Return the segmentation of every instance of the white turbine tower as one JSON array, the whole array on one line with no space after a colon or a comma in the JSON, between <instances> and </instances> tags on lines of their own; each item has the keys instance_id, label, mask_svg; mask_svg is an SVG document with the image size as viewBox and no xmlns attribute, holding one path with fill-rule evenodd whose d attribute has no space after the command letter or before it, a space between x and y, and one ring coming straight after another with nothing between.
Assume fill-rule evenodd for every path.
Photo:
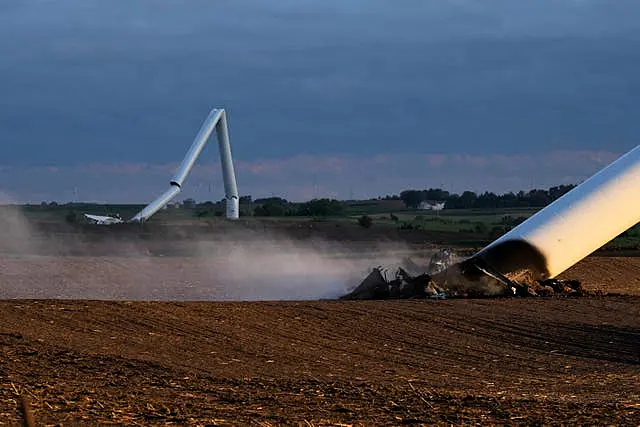
<instances>
[{"instance_id":1,"label":"white turbine tower","mask_svg":"<svg viewBox=\"0 0 640 427\"><path fill-rule=\"evenodd\" d=\"M169 189L148 205L131 219L132 222L144 222L170 202L181 190L184 182L214 130L216 131L222 168L226 202L226 218L231 219L239 219L239 199L229 140L229 135L225 109L213 109L205 120L200 130L177 171L171 180Z\"/></svg>"},{"instance_id":2,"label":"white turbine tower","mask_svg":"<svg viewBox=\"0 0 640 427\"><path fill-rule=\"evenodd\" d=\"M557 276L621 233L640 223L640 145L624 155L471 257L434 278L439 283L486 280L487 275L504 283L524 275L534 280L546 280Z\"/></svg>"}]
</instances>

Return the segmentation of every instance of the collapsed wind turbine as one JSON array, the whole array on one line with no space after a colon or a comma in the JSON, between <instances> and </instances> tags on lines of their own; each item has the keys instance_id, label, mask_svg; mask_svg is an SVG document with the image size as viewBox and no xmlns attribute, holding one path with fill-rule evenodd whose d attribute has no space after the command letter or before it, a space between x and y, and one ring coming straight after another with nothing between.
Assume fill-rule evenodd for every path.
<instances>
[{"instance_id":1,"label":"collapsed wind turbine","mask_svg":"<svg viewBox=\"0 0 640 427\"><path fill-rule=\"evenodd\" d=\"M487 285L510 286L512 281L541 281L554 278L617 236L640 222L640 149L639 145L549 205L466 260L434 276L434 280L445 287L465 287L475 282Z\"/></svg>"},{"instance_id":2,"label":"collapsed wind turbine","mask_svg":"<svg viewBox=\"0 0 640 427\"><path fill-rule=\"evenodd\" d=\"M583 291L577 281L557 281L556 277L617 236L640 222L640 145L626 154L469 258L459 263L447 265L449 257L446 253L441 253L444 268L435 270L431 265L428 272L417 276L412 276L400 266L394 279L388 280L382 267L374 268L368 276L341 299L432 298L440 298L475 295L488 296L530 295L537 296L557 293L578 294Z\"/></svg>"},{"instance_id":3,"label":"collapsed wind turbine","mask_svg":"<svg viewBox=\"0 0 640 427\"><path fill-rule=\"evenodd\" d=\"M144 222L164 207L181 192L183 184L193 167L200 154L214 130L216 131L222 168L226 203L226 217L233 220L239 218L239 198L231 152L226 114L224 109L212 109L202 125L199 131L176 173L169 183L170 187L127 222ZM84 214L87 218L96 223L106 225L125 222L118 218Z\"/></svg>"}]
</instances>

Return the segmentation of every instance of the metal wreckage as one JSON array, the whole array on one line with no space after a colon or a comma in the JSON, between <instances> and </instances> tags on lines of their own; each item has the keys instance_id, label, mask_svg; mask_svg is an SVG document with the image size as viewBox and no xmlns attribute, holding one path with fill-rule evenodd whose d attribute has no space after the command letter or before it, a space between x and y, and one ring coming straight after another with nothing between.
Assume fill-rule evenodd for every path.
<instances>
[{"instance_id":1,"label":"metal wreckage","mask_svg":"<svg viewBox=\"0 0 640 427\"><path fill-rule=\"evenodd\" d=\"M489 297L530 297L559 295L572 296L582 296L589 293L583 289L580 281L551 279L519 283L502 276L497 281L503 285L500 289L477 286L447 288L438 284L433 277L446 278L446 270L455 265L453 251L449 249L442 249L431 256L427 273L413 274L408 271L409 267L399 267L394 270L380 266L374 268L359 285L347 294L340 298L344 300L418 299L478 298ZM404 262L415 269L416 264L409 259Z\"/></svg>"},{"instance_id":2,"label":"metal wreckage","mask_svg":"<svg viewBox=\"0 0 640 427\"><path fill-rule=\"evenodd\" d=\"M472 256L460 262L453 262L452 250L444 249L434 255L424 273L416 275L409 274L406 268L400 267L390 279L387 270L377 267L356 287L341 299L431 298L572 295L588 294L577 280L557 280L557 276L614 238L640 222L640 149L639 145Z\"/></svg>"}]
</instances>

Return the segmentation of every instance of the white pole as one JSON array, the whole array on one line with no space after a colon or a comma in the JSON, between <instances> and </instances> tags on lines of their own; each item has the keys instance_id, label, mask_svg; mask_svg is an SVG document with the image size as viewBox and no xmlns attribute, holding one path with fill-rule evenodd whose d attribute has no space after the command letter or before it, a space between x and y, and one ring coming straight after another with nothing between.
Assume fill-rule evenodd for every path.
<instances>
[{"instance_id":1,"label":"white pole","mask_svg":"<svg viewBox=\"0 0 640 427\"><path fill-rule=\"evenodd\" d=\"M176 172L173 179L171 180L171 184L182 186L184 181L192 169L196 161L224 112L224 110L218 109L213 109L203 123L191 146L185 156L180 166Z\"/></svg>"},{"instance_id":2,"label":"white pole","mask_svg":"<svg viewBox=\"0 0 640 427\"><path fill-rule=\"evenodd\" d=\"M623 232L640 222L640 145L636 147L492 243L466 261L467 265L478 263L487 267L492 271L511 279L526 275L535 280L542 280L555 277L575 264Z\"/></svg>"},{"instance_id":3,"label":"white pole","mask_svg":"<svg viewBox=\"0 0 640 427\"><path fill-rule=\"evenodd\" d=\"M228 219L239 219L239 199L229 140L229 135L225 111L224 109L213 109L206 118L181 164L170 182L170 189L168 190L137 214L130 220L141 222L146 220L169 203L181 190L186 179L214 130L217 131L219 147L227 205L226 215Z\"/></svg>"},{"instance_id":4,"label":"white pole","mask_svg":"<svg viewBox=\"0 0 640 427\"><path fill-rule=\"evenodd\" d=\"M148 205L131 219L131 222L141 222L145 221L160 210L170 202L181 190L180 186L175 185L171 185L169 189L167 190L160 196Z\"/></svg>"},{"instance_id":5,"label":"white pole","mask_svg":"<svg viewBox=\"0 0 640 427\"><path fill-rule=\"evenodd\" d=\"M227 207L226 214L228 219L239 219L239 197L232 158L227 121L225 112L222 109L222 113L216 127L219 145L219 150L221 162Z\"/></svg>"}]
</instances>

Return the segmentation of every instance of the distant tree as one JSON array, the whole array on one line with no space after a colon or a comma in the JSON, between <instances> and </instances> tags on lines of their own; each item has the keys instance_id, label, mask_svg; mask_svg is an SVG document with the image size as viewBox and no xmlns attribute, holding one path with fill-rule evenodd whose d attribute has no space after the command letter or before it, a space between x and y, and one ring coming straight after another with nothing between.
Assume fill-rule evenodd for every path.
<instances>
[{"instance_id":1,"label":"distant tree","mask_svg":"<svg viewBox=\"0 0 640 427\"><path fill-rule=\"evenodd\" d=\"M423 197L424 201L445 201L450 197L450 193L442 189L433 188L429 188L423 192Z\"/></svg>"},{"instance_id":2,"label":"distant tree","mask_svg":"<svg viewBox=\"0 0 640 427\"><path fill-rule=\"evenodd\" d=\"M445 201L445 209L458 209L481 208L489 209L496 208L531 207L543 207L556 200L573 189L576 185L560 185L551 187L547 190L543 189L535 189L528 191L509 192L499 195L492 192L485 192L479 195L471 191L465 191L460 195L435 188L431 188L424 190L417 190L411 189L402 191L399 197L408 208L418 208L423 201Z\"/></svg>"},{"instance_id":3,"label":"distant tree","mask_svg":"<svg viewBox=\"0 0 640 427\"><path fill-rule=\"evenodd\" d=\"M528 201L528 206L537 207L543 207L551 202L548 191L540 189L534 189L529 191L527 195Z\"/></svg>"},{"instance_id":4,"label":"distant tree","mask_svg":"<svg viewBox=\"0 0 640 427\"><path fill-rule=\"evenodd\" d=\"M400 198L404 203L407 208L416 209L420 204L424 200L422 192L418 190L405 190L400 193Z\"/></svg>"},{"instance_id":5,"label":"distant tree","mask_svg":"<svg viewBox=\"0 0 640 427\"><path fill-rule=\"evenodd\" d=\"M183 200L182 205L185 209L186 208L190 209L195 207L196 206L196 202L195 199L191 198L186 198L188 199Z\"/></svg>"},{"instance_id":6,"label":"distant tree","mask_svg":"<svg viewBox=\"0 0 640 427\"><path fill-rule=\"evenodd\" d=\"M257 205L254 210L254 216L290 216L296 214L297 210L294 204L288 202L286 199L278 197L271 197L269 198L265 198L257 199L253 202Z\"/></svg>"},{"instance_id":7,"label":"distant tree","mask_svg":"<svg viewBox=\"0 0 640 427\"><path fill-rule=\"evenodd\" d=\"M285 199L280 197L277 197L273 196L275 197L263 198L256 199L255 198L254 203L259 204L274 203L286 204L290 203Z\"/></svg>"},{"instance_id":8,"label":"distant tree","mask_svg":"<svg viewBox=\"0 0 640 427\"><path fill-rule=\"evenodd\" d=\"M308 202L301 204L298 213L299 215L306 216L320 217L340 215L344 213L344 206L342 202L334 199L315 199Z\"/></svg>"},{"instance_id":9,"label":"distant tree","mask_svg":"<svg viewBox=\"0 0 640 427\"><path fill-rule=\"evenodd\" d=\"M505 207L505 208L518 206L518 199L516 195L512 192L508 192L498 197L498 207Z\"/></svg>"},{"instance_id":10,"label":"distant tree","mask_svg":"<svg viewBox=\"0 0 640 427\"><path fill-rule=\"evenodd\" d=\"M460 196L459 195L454 193L450 195L448 199L445 201L445 205L444 208L447 209L457 209L461 208Z\"/></svg>"},{"instance_id":11,"label":"distant tree","mask_svg":"<svg viewBox=\"0 0 640 427\"><path fill-rule=\"evenodd\" d=\"M471 191L464 191L460 196L460 200L461 208L472 208L475 204L477 199L477 195L475 192Z\"/></svg>"},{"instance_id":12,"label":"distant tree","mask_svg":"<svg viewBox=\"0 0 640 427\"><path fill-rule=\"evenodd\" d=\"M497 205L498 197L495 193L489 192L484 192L478 196L475 203L473 207L480 208L495 208Z\"/></svg>"},{"instance_id":13,"label":"distant tree","mask_svg":"<svg viewBox=\"0 0 640 427\"><path fill-rule=\"evenodd\" d=\"M250 195L246 195L244 196L240 196L239 200L239 204L251 204L252 202L252 196Z\"/></svg>"},{"instance_id":14,"label":"distant tree","mask_svg":"<svg viewBox=\"0 0 640 427\"><path fill-rule=\"evenodd\" d=\"M575 188L575 185L561 185L559 186L555 186L550 188L548 192L550 200L554 201L561 197L568 192Z\"/></svg>"},{"instance_id":15,"label":"distant tree","mask_svg":"<svg viewBox=\"0 0 640 427\"><path fill-rule=\"evenodd\" d=\"M272 217L285 216L286 211L284 204L270 202L265 204L259 205L254 209L254 216L268 216Z\"/></svg>"}]
</instances>

